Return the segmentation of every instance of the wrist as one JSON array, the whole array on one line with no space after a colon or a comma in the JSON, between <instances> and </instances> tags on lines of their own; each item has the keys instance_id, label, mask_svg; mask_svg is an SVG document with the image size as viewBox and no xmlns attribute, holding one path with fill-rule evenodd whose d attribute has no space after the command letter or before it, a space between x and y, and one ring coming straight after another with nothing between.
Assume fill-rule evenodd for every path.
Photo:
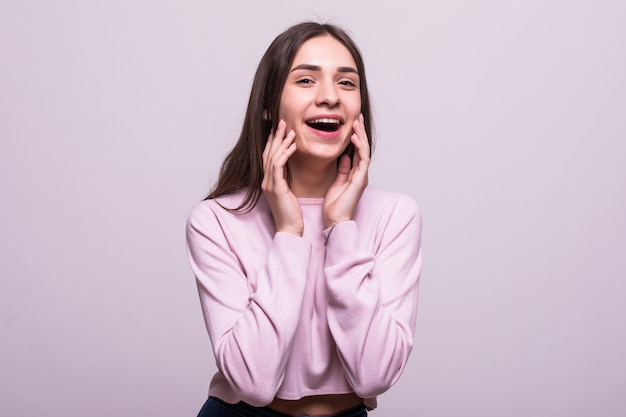
<instances>
[{"instance_id":1,"label":"wrist","mask_svg":"<svg viewBox=\"0 0 626 417\"><path fill-rule=\"evenodd\" d=\"M325 229L327 229L333 227L339 223L340 223L353 220L350 218L347 218L343 219L324 219L324 225Z\"/></svg>"},{"instance_id":2,"label":"wrist","mask_svg":"<svg viewBox=\"0 0 626 417\"><path fill-rule=\"evenodd\" d=\"M303 229L302 228L294 227L283 227L281 228L277 228L276 232L287 233L302 237L303 233Z\"/></svg>"}]
</instances>

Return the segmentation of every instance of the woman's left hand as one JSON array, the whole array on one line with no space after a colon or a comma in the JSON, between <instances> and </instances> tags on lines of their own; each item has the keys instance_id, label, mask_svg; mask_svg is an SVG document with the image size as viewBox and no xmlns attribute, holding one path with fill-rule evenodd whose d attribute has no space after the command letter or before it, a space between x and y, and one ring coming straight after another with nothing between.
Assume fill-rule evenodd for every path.
<instances>
[{"instance_id":1,"label":"woman's left hand","mask_svg":"<svg viewBox=\"0 0 626 417\"><path fill-rule=\"evenodd\" d=\"M370 161L370 148L367 136L365 131L363 115L361 114L358 119L353 122L353 126L354 132L351 137L351 141L355 149L351 167L349 155L343 155L339 160L337 178L330 187L326 194L323 206L323 212L325 227L330 227L335 224L340 222L352 220L359 200L368 183L368 172Z\"/></svg>"}]
</instances>

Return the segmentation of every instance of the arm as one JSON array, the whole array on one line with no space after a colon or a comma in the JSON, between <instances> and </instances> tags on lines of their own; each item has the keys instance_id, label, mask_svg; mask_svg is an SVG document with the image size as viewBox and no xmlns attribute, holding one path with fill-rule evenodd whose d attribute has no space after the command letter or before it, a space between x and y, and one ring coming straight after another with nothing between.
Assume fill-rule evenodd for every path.
<instances>
[{"instance_id":1,"label":"arm","mask_svg":"<svg viewBox=\"0 0 626 417\"><path fill-rule=\"evenodd\" d=\"M234 253L217 216L207 205L200 205L193 209L188 219L187 230L188 251L192 269L196 277L206 325L212 343L217 366L240 398L253 405L261 406L271 402L282 382L294 335L299 319L298 314L285 314L284 311L299 312L303 296L311 249L310 244L301 238L287 233L276 233L271 243L264 268L260 269L256 277L249 277L240 262L238 256ZM255 237L233 236L234 239L249 239Z\"/></svg>"},{"instance_id":2,"label":"arm","mask_svg":"<svg viewBox=\"0 0 626 417\"><path fill-rule=\"evenodd\" d=\"M348 380L357 394L364 398L371 398L383 393L396 382L405 368L413 343L416 314L419 277L421 270L421 216L415 203L408 198L398 201L380 224L381 239L376 252L372 253L360 246L356 223L352 221L337 223L328 242L325 269L329 297L328 304L328 323Z\"/></svg>"}]
</instances>

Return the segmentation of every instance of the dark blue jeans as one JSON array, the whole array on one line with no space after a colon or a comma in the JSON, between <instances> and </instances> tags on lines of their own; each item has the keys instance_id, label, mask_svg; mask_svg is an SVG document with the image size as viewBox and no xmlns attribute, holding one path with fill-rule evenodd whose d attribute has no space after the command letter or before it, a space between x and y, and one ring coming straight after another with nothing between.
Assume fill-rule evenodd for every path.
<instances>
[{"instance_id":1,"label":"dark blue jeans","mask_svg":"<svg viewBox=\"0 0 626 417\"><path fill-rule=\"evenodd\" d=\"M240 402L236 404L230 404L214 397L209 397L197 417L292 417L282 413L278 412L265 407L254 407L244 402ZM353 409L337 414L331 415L325 417L367 417L367 410L363 404Z\"/></svg>"}]
</instances>

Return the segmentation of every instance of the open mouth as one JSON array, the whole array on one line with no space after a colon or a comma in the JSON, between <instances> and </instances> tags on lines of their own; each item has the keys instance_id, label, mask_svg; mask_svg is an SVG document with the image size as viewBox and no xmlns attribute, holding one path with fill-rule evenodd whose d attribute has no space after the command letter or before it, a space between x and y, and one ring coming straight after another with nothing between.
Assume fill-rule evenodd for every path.
<instances>
[{"instance_id":1,"label":"open mouth","mask_svg":"<svg viewBox=\"0 0 626 417\"><path fill-rule=\"evenodd\" d=\"M306 124L312 128L318 130L326 132L334 132L338 130L342 124L341 120L337 119L327 118L321 118L319 119L315 119L307 121Z\"/></svg>"}]
</instances>

